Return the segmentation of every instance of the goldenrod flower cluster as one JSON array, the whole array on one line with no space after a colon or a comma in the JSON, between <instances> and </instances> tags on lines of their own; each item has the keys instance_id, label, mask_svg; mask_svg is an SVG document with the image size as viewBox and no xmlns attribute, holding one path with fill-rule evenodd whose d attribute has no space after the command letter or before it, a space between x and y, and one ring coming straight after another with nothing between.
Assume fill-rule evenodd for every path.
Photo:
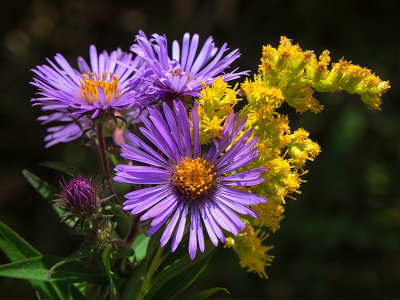
<instances>
[{"instance_id":1,"label":"goldenrod flower cluster","mask_svg":"<svg viewBox=\"0 0 400 300\"><path fill-rule=\"evenodd\" d=\"M234 107L240 99L237 98L237 85L233 89L223 80L222 76L215 81L213 85L209 87L203 84L203 89L198 100L199 108L199 119L200 123L199 134L201 144L206 144L213 138L220 138L220 133L223 127L225 118L229 116L233 110Z\"/></svg>"},{"instance_id":2,"label":"goldenrod flower cluster","mask_svg":"<svg viewBox=\"0 0 400 300\"><path fill-rule=\"evenodd\" d=\"M330 59L330 52L326 50L317 58L313 51L302 51L298 44L292 45L291 41L285 37L281 37L280 45L276 49L269 45L263 47L261 62L259 69L259 73L262 78L269 86L280 88L285 97L288 104L296 108L297 112L302 112L310 110L316 113L321 111L323 107L313 96L314 89L319 92L333 92L343 90L353 94L357 94L361 96L361 100L367 104L371 109L379 109L381 102L381 95L386 92L389 87L389 81L383 81L368 69L350 63L342 59L337 63L332 64L332 68L329 68Z\"/></svg>"},{"instance_id":3,"label":"goldenrod flower cluster","mask_svg":"<svg viewBox=\"0 0 400 300\"><path fill-rule=\"evenodd\" d=\"M279 227L279 223L283 218L285 199L290 198L294 199L293 193L300 193L301 176L306 173L305 165L308 160L314 160L321 150L318 144L310 139L307 131L301 128L294 130L290 129L288 116L279 113L278 109L285 103L295 108L297 112L303 113L308 110L318 114L324 107L313 97L314 91L323 92L333 92L342 90L361 96L361 100L373 109L379 109L382 94L389 88L389 83L381 80L369 70L342 60L329 67L330 60L329 51L324 51L317 59L313 51L304 51L285 37L281 37L280 45L276 48L269 45L263 47L261 62L258 74L255 74L252 80L247 79L241 86L240 92L245 96L247 103L240 111L240 118L247 117L246 129L253 129L253 136L259 136L259 149L260 155L252 164L246 165L246 170L264 166L267 170L263 175L264 182L247 190L265 197L269 201L252 207L260 216L247 221L250 222L240 235L227 238L227 247L232 247L240 258L240 265L247 268L249 272L255 272L266 278L265 267L269 265L273 257L266 253L271 247L262 246L262 243L268 235L263 232L263 228L275 232ZM223 121L231 112L238 99L236 88L232 89L220 78L210 87L204 87L200 98L201 142L208 142L211 138L218 137L223 125ZM253 226L260 227L254 231Z\"/></svg>"}]
</instances>

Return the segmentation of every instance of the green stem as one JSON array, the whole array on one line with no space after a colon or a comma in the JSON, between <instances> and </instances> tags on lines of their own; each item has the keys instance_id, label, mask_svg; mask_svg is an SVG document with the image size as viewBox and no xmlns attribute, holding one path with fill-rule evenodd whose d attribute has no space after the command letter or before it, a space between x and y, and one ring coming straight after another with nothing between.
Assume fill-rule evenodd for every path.
<instances>
[{"instance_id":1,"label":"green stem","mask_svg":"<svg viewBox=\"0 0 400 300\"><path fill-rule=\"evenodd\" d=\"M137 297L136 300L143 300L149 290L148 286L155 272L161 263L162 261L161 257L162 259L163 248L159 247L159 248L146 275L145 276L144 280Z\"/></svg>"},{"instance_id":2,"label":"green stem","mask_svg":"<svg viewBox=\"0 0 400 300\"><path fill-rule=\"evenodd\" d=\"M99 150L105 176L105 180L109 191L115 200L117 204L122 205L122 203L118 197L115 192L111 181L110 170L109 164L106 151L104 132L104 122L100 121L98 121L96 125L96 128L99 145Z\"/></svg>"}]
</instances>

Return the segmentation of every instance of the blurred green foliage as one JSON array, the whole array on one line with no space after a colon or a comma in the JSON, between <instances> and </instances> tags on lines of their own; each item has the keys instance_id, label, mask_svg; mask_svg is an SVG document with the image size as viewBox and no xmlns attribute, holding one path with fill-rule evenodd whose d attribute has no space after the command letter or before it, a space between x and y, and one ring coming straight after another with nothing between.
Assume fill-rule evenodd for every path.
<instances>
[{"instance_id":1,"label":"blurred green foliage","mask_svg":"<svg viewBox=\"0 0 400 300\"><path fill-rule=\"evenodd\" d=\"M181 38L186 31L199 33L203 41L211 34L219 45L226 41L231 49L240 48L242 56L235 66L256 71L261 54L261 45L268 43L277 46L280 35L285 35L305 49L314 49L317 55L325 49L331 50L333 61L343 58L369 68L384 80L390 80L392 88L383 97L382 112L370 111L356 96L343 93L316 96L326 108L319 116L309 113L299 116L287 107L293 128L303 127L310 132L310 137L321 145L322 152L317 159L309 164L309 172L296 201L289 201L281 228L266 241L274 245L275 263L267 270L270 280L262 280L240 268L234 251L220 247L211 265L188 293L212 286L227 287L232 296L221 293L216 296L237 299L384 299L400 297L398 286L400 279L400 151L399 100L400 33L398 29L398 9L396 1L384 0L377 2L340 0L329 2L310 0L297 1L213 0L133 1L85 1L16 0L1 2L0 23L0 77L1 162L0 179L0 218L39 250L50 255L66 256L75 250L80 241L65 225L60 224L51 207L40 198L23 178L21 171L25 167L56 185L59 173L37 166L42 161L62 161L95 174L101 168L91 169L97 160L96 156L79 141L44 149L45 129L35 120L40 114L39 108L31 108L29 101L36 91L28 83L33 75L29 70L59 52L72 62L78 56L88 57L89 44L95 43L98 49L112 50L118 46L127 51L139 28L148 33L165 33L170 41ZM34 298L34 292L25 281L0 278L0 298ZM0 255L1 264L7 259Z\"/></svg>"}]
</instances>

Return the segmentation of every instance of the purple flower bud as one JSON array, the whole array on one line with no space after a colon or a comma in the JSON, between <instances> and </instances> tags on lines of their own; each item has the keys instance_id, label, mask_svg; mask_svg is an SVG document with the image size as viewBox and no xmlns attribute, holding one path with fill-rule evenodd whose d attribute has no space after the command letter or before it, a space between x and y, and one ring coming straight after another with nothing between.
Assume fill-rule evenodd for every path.
<instances>
[{"instance_id":1,"label":"purple flower bud","mask_svg":"<svg viewBox=\"0 0 400 300\"><path fill-rule=\"evenodd\" d=\"M99 207L99 203L97 193L95 188L92 183L90 179L85 178L81 176L71 179L68 183L63 179L62 187L63 191L61 197L58 201L61 207L67 210L71 211L72 214L78 217L82 217L83 218L88 217L94 214L98 211Z\"/></svg>"}]
</instances>

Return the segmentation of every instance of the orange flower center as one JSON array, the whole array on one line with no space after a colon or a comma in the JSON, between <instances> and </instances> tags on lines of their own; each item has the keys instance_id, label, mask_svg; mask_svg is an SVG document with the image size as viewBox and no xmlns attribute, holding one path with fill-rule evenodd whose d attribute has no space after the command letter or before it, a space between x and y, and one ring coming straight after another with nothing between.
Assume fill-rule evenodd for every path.
<instances>
[{"instance_id":1,"label":"orange flower center","mask_svg":"<svg viewBox=\"0 0 400 300\"><path fill-rule=\"evenodd\" d=\"M213 187L215 180L216 173L213 170L213 166L206 161L200 158L192 159L185 158L176 168L174 175L174 186L178 189L180 193L188 199L191 200L206 193Z\"/></svg>"}]
</instances>

